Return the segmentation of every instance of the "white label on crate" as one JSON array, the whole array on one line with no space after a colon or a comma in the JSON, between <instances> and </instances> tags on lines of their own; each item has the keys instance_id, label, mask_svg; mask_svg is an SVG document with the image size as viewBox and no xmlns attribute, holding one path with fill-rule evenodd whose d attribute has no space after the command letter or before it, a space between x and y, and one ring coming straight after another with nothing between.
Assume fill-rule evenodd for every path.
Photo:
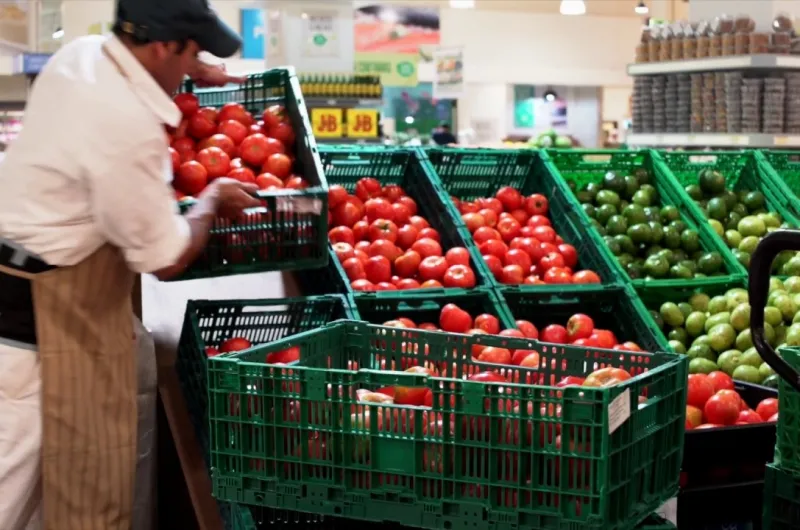
<instances>
[{"instance_id":1,"label":"white label on crate","mask_svg":"<svg viewBox=\"0 0 800 530\"><path fill-rule=\"evenodd\" d=\"M609 418L609 433L612 433L630 418L630 393L629 389L627 389L616 397L608 406Z\"/></svg>"},{"instance_id":2,"label":"white label on crate","mask_svg":"<svg viewBox=\"0 0 800 530\"><path fill-rule=\"evenodd\" d=\"M322 200L303 197L278 197L276 200L276 207L279 212L305 214L309 214L320 215L322 208Z\"/></svg>"}]
</instances>

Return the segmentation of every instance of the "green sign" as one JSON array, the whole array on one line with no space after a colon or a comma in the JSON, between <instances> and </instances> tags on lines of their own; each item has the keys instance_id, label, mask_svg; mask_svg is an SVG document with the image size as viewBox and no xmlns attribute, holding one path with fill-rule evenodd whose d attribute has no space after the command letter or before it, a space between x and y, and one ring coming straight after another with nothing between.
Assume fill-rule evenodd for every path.
<instances>
[{"instance_id":1,"label":"green sign","mask_svg":"<svg viewBox=\"0 0 800 530\"><path fill-rule=\"evenodd\" d=\"M356 74L373 75L380 75L383 86L391 86L411 87L418 84L417 76L418 54L366 53L355 53L355 70Z\"/></svg>"},{"instance_id":2,"label":"green sign","mask_svg":"<svg viewBox=\"0 0 800 530\"><path fill-rule=\"evenodd\" d=\"M533 103L535 95L535 90L533 86L523 85L514 85L514 124L515 128L533 128L535 124L535 116Z\"/></svg>"}]
</instances>

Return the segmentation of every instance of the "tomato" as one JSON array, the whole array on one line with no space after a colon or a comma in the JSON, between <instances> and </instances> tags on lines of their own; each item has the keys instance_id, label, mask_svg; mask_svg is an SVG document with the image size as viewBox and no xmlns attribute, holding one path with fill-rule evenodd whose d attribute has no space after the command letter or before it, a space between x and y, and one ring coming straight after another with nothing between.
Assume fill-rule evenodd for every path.
<instances>
[{"instance_id":1,"label":"tomato","mask_svg":"<svg viewBox=\"0 0 800 530\"><path fill-rule=\"evenodd\" d=\"M222 106L218 115L218 119L220 122L229 121L235 121L246 127L252 124L252 117L242 104L230 102Z\"/></svg>"},{"instance_id":2,"label":"tomato","mask_svg":"<svg viewBox=\"0 0 800 530\"><path fill-rule=\"evenodd\" d=\"M765 421L758 413L752 410L746 409L739 412L736 423L753 424L761 423Z\"/></svg>"},{"instance_id":3,"label":"tomato","mask_svg":"<svg viewBox=\"0 0 800 530\"><path fill-rule=\"evenodd\" d=\"M440 243L430 238L421 238L412 244L411 249L416 251L424 258L432 256L442 256L442 249Z\"/></svg>"},{"instance_id":4,"label":"tomato","mask_svg":"<svg viewBox=\"0 0 800 530\"><path fill-rule=\"evenodd\" d=\"M424 281L429 280L442 280L448 268L447 263L445 258L441 256L429 256L424 258L423 258L419 268L419 278Z\"/></svg>"},{"instance_id":5,"label":"tomato","mask_svg":"<svg viewBox=\"0 0 800 530\"><path fill-rule=\"evenodd\" d=\"M334 209L333 214L334 223L338 225L342 225L350 227L354 226L356 222L360 220L362 216L362 209L352 202L348 201L342 204L341 204Z\"/></svg>"},{"instance_id":6,"label":"tomato","mask_svg":"<svg viewBox=\"0 0 800 530\"><path fill-rule=\"evenodd\" d=\"M578 339L585 339L591 337L594 330L594 321L587 315L578 313L571 316L567 323L567 339L571 342Z\"/></svg>"},{"instance_id":7,"label":"tomato","mask_svg":"<svg viewBox=\"0 0 800 530\"><path fill-rule=\"evenodd\" d=\"M193 152L195 148L195 143L193 139L186 137L182 138L179 138L173 141L171 147L177 151L181 155L188 152Z\"/></svg>"},{"instance_id":8,"label":"tomato","mask_svg":"<svg viewBox=\"0 0 800 530\"><path fill-rule=\"evenodd\" d=\"M398 229L397 236L396 244L404 249L410 249L413 244L418 238L418 231L414 226L407 224Z\"/></svg>"},{"instance_id":9,"label":"tomato","mask_svg":"<svg viewBox=\"0 0 800 530\"><path fill-rule=\"evenodd\" d=\"M264 134L256 133L245 138L240 145L240 155L243 161L249 165L260 169L270 155L277 152L283 152L282 146L279 142L275 142L280 146L281 151L276 151L277 148Z\"/></svg>"},{"instance_id":10,"label":"tomato","mask_svg":"<svg viewBox=\"0 0 800 530\"><path fill-rule=\"evenodd\" d=\"M715 393L721 390L734 390L734 383L732 378L723 372L719 371L714 371L708 374L708 378L711 382L714 388Z\"/></svg>"},{"instance_id":11,"label":"tomato","mask_svg":"<svg viewBox=\"0 0 800 530\"><path fill-rule=\"evenodd\" d=\"M524 320L516 320L515 324L518 330L527 338L534 339L538 339L539 335L538 330L534 324L528 321Z\"/></svg>"},{"instance_id":12,"label":"tomato","mask_svg":"<svg viewBox=\"0 0 800 530\"><path fill-rule=\"evenodd\" d=\"M493 315L484 313L475 318L474 323L475 328L484 330L486 333L494 335L500 333L500 323L497 317Z\"/></svg>"},{"instance_id":13,"label":"tomato","mask_svg":"<svg viewBox=\"0 0 800 530\"><path fill-rule=\"evenodd\" d=\"M177 172L180 166L181 162L180 155L177 150L171 147L168 147L171 159L173 175Z\"/></svg>"},{"instance_id":14,"label":"tomato","mask_svg":"<svg viewBox=\"0 0 800 530\"><path fill-rule=\"evenodd\" d=\"M209 137L216 132L217 126L214 117L208 112L198 111L189 118L188 123L188 133L193 137L199 140Z\"/></svg>"},{"instance_id":15,"label":"tomato","mask_svg":"<svg viewBox=\"0 0 800 530\"><path fill-rule=\"evenodd\" d=\"M715 393L712 381L704 374L691 374L688 376L687 391L687 403L702 410L706 403Z\"/></svg>"},{"instance_id":16,"label":"tomato","mask_svg":"<svg viewBox=\"0 0 800 530\"><path fill-rule=\"evenodd\" d=\"M543 215L532 215L527 221L526 226L531 228L531 229L535 228L539 226L552 226L551 222L548 218Z\"/></svg>"},{"instance_id":17,"label":"tomato","mask_svg":"<svg viewBox=\"0 0 800 530\"><path fill-rule=\"evenodd\" d=\"M565 265L568 267L573 268L577 265L578 259L576 248L571 245L562 243L563 244L558 245L558 250L564 259Z\"/></svg>"},{"instance_id":18,"label":"tomato","mask_svg":"<svg viewBox=\"0 0 800 530\"><path fill-rule=\"evenodd\" d=\"M256 183L256 178L253 172L248 168L235 168L230 171L227 176L233 179L241 181L239 182L252 183Z\"/></svg>"},{"instance_id":19,"label":"tomato","mask_svg":"<svg viewBox=\"0 0 800 530\"><path fill-rule=\"evenodd\" d=\"M497 229L488 227L489 226L484 226L477 229L473 234L473 239L477 245L481 246L485 242L495 240L501 241L501 236Z\"/></svg>"},{"instance_id":20,"label":"tomato","mask_svg":"<svg viewBox=\"0 0 800 530\"><path fill-rule=\"evenodd\" d=\"M209 180L225 176L230 172L230 158L220 147L209 147L200 151L197 155L197 161L205 167L207 171Z\"/></svg>"},{"instance_id":21,"label":"tomato","mask_svg":"<svg viewBox=\"0 0 800 530\"><path fill-rule=\"evenodd\" d=\"M359 279L351 282L351 288L356 291L369 292L375 291L376 289L374 284L368 280L364 279Z\"/></svg>"},{"instance_id":22,"label":"tomato","mask_svg":"<svg viewBox=\"0 0 800 530\"><path fill-rule=\"evenodd\" d=\"M470 212L462 215L462 220L469 231L471 233L475 232L478 228L488 225L487 224L485 219L480 213Z\"/></svg>"},{"instance_id":23,"label":"tomato","mask_svg":"<svg viewBox=\"0 0 800 530\"><path fill-rule=\"evenodd\" d=\"M617 343L617 339L612 331L599 329L594 329L590 338L594 339L597 344L599 348L610 349L614 347Z\"/></svg>"},{"instance_id":24,"label":"tomato","mask_svg":"<svg viewBox=\"0 0 800 530\"><path fill-rule=\"evenodd\" d=\"M308 186L308 184L302 177L296 176L288 178L285 182L285 189L306 189Z\"/></svg>"},{"instance_id":25,"label":"tomato","mask_svg":"<svg viewBox=\"0 0 800 530\"><path fill-rule=\"evenodd\" d=\"M342 263L342 266L346 275L351 282L353 281L366 279L366 274L364 264L363 262L355 257L345 259Z\"/></svg>"},{"instance_id":26,"label":"tomato","mask_svg":"<svg viewBox=\"0 0 800 530\"><path fill-rule=\"evenodd\" d=\"M422 260L420 255L415 251L409 250L394 260L394 269L397 274L405 278L411 278L416 275Z\"/></svg>"},{"instance_id":27,"label":"tomato","mask_svg":"<svg viewBox=\"0 0 800 530\"><path fill-rule=\"evenodd\" d=\"M554 267L546 270L542 279L546 284L568 284L572 283L572 275L569 269L567 268Z\"/></svg>"},{"instance_id":28,"label":"tomato","mask_svg":"<svg viewBox=\"0 0 800 530\"><path fill-rule=\"evenodd\" d=\"M512 248L505 253L504 263L507 265L519 265L523 271L529 271L533 264L530 255L525 251L521 249L516 249Z\"/></svg>"},{"instance_id":29,"label":"tomato","mask_svg":"<svg viewBox=\"0 0 800 530\"><path fill-rule=\"evenodd\" d=\"M355 252L351 244L344 242L339 242L331 245L336 255L339 262L342 263L346 260L351 258L355 258Z\"/></svg>"},{"instance_id":30,"label":"tomato","mask_svg":"<svg viewBox=\"0 0 800 530\"><path fill-rule=\"evenodd\" d=\"M507 243L520 235L521 224L512 217L506 217L499 220L497 224L496 230L500 235L503 241Z\"/></svg>"},{"instance_id":31,"label":"tomato","mask_svg":"<svg viewBox=\"0 0 800 530\"><path fill-rule=\"evenodd\" d=\"M374 241L378 239L382 239L390 241L394 243L396 241L398 229L394 222L384 219L378 219L370 224L368 234L370 240Z\"/></svg>"},{"instance_id":32,"label":"tomato","mask_svg":"<svg viewBox=\"0 0 800 530\"><path fill-rule=\"evenodd\" d=\"M390 218L397 224L400 226L406 225L410 221L411 213L409 209L405 205L398 203L393 203L391 207L392 214Z\"/></svg>"},{"instance_id":33,"label":"tomato","mask_svg":"<svg viewBox=\"0 0 800 530\"><path fill-rule=\"evenodd\" d=\"M329 205L328 203L329 209L332 209L344 202L347 198L348 194L344 187L340 185L330 185L328 193Z\"/></svg>"},{"instance_id":34,"label":"tomato","mask_svg":"<svg viewBox=\"0 0 800 530\"><path fill-rule=\"evenodd\" d=\"M779 417L779 413L777 411L775 414L769 417L768 422L775 423L777 422Z\"/></svg>"},{"instance_id":35,"label":"tomato","mask_svg":"<svg viewBox=\"0 0 800 530\"><path fill-rule=\"evenodd\" d=\"M244 350L252 347L252 343L248 339L241 337L233 337L223 342L219 349L221 353L226 353Z\"/></svg>"},{"instance_id":36,"label":"tomato","mask_svg":"<svg viewBox=\"0 0 800 530\"><path fill-rule=\"evenodd\" d=\"M217 147L223 150L231 158L235 157L236 151L236 146L231 138L223 134L217 133L205 139L200 144L200 148L203 149L210 147Z\"/></svg>"},{"instance_id":37,"label":"tomato","mask_svg":"<svg viewBox=\"0 0 800 530\"><path fill-rule=\"evenodd\" d=\"M329 242L334 243L344 242L351 245L355 245L355 240L352 229L345 226L338 226L331 229L328 234Z\"/></svg>"},{"instance_id":38,"label":"tomato","mask_svg":"<svg viewBox=\"0 0 800 530\"><path fill-rule=\"evenodd\" d=\"M572 275L572 282L576 284L597 284L601 283L601 278L593 271L587 270L583 270L577 272Z\"/></svg>"},{"instance_id":39,"label":"tomato","mask_svg":"<svg viewBox=\"0 0 800 530\"><path fill-rule=\"evenodd\" d=\"M477 360L483 362L498 364L511 364L512 357L510 350L505 348L491 347L492 346L483 348Z\"/></svg>"},{"instance_id":40,"label":"tomato","mask_svg":"<svg viewBox=\"0 0 800 530\"><path fill-rule=\"evenodd\" d=\"M565 268L565 261L562 255L557 252L550 252L543 257L538 264L544 272L552 268Z\"/></svg>"},{"instance_id":41,"label":"tomato","mask_svg":"<svg viewBox=\"0 0 800 530\"><path fill-rule=\"evenodd\" d=\"M392 263L399 257L401 256L402 252L394 243L388 240L379 239L370 243L367 253L369 257L378 256L384 256Z\"/></svg>"},{"instance_id":42,"label":"tomato","mask_svg":"<svg viewBox=\"0 0 800 530\"><path fill-rule=\"evenodd\" d=\"M291 126L287 123L282 123L268 129L269 136L280 141L283 145L288 147L293 145L295 141L295 133Z\"/></svg>"},{"instance_id":43,"label":"tomato","mask_svg":"<svg viewBox=\"0 0 800 530\"><path fill-rule=\"evenodd\" d=\"M199 109L199 101L196 95L189 93L182 93L175 96L173 100L178 107L184 117L189 117L196 113Z\"/></svg>"},{"instance_id":44,"label":"tomato","mask_svg":"<svg viewBox=\"0 0 800 530\"><path fill-rule=\"evenodd\" d=\"M735 390L731 390L723 389L724 390L717 391L716 394L730 399L737 403L740 411L749 408L748 406L741 397Z\"/></svg>"},{"instance_id":45,"label":"tomato","mask_svg":"<svg viewBox=\"0 0 800 530\"><path fill-rule=\"evenodd\" d=\"M263 111L262 119L266 128L271 128L283 123L288 123L288 116L285 109L282 105L272 105Z\"/></svg>"},{"instance_id":46,"label":"tomato","mask_svg":"<svg viewBox=\"0 0 800 530\"><path fill-rule=\"evenodd\" d=\"M449 265L463 265L468 266L470 263L470 257L469 252L466 248L462 247L454 247L445 252L445 257Z\"/></svg>"},{"instance_id":47,"label":"tomato","mask_svg":"<svg viewBox=\"0 0 800 530\"><path fill-rule=\"evenodd\" d=\"M703 422L703 413L701 409L690 405L686 405L686 419L688 428L695 428L700 426Z\"/></svg>"},{"instance_id":48,"label":"tomato","mask_svg":"<svg viewBox=\"0 0 800 530\"><path fill-rule=\"evenodd\" d=\"M297 346L293 346L277 352L269 353L266 358L266 362L269 364L281 363L286 364L300 360L300 348Z\"/></svg>"},{"instance_id":49,"label":"tomato","mask_svg":"<svg viewBox=\"0 0 800 530\"><path fill-rule=\"evenodd\" d=\"M419 230L419 239L428 238L426 239L431 239L440 243L441 243L440 236L437 230L431 227L425 227Z\"/></svg>"},{"instance_id":50,"label":"tomato","mask_svg":"<svg viewBox=\"0 0 800 530\"><path fill-rule=\"evenodd\" d=\"M511 264L513 265L508 265L502 268L500 282L506 284L519 284L523 282L525 276L525 272L521 266Z\"/></svg>"},{"instance_id":51,"label":"tomato","mask_svg":"<svg viewBox=\"0 0 800 530\"><path fill-rule=\"evenodd\" d=\"M473 288L476 284L476 278L472 269L465 265L458 264L450 266L445 272L442 281L442 282L445 287L452 288Z\"/></svg>"},{"instance_id":52,"label":"tomato","mask_svg":"<svg viewBox=\"0 0 800 530\"><path fill-rule=\"evenodd\" d=\"M576 376L566 376L559 381L555 386L557 387L580 386L582 386L585 380L584 378Z\"/></svg>"},{"instance_id":53,"label":"tomato","mask_svg":"<svg viewBox=\"0 0 800 530\"><path fill-rule=\"evenodd\" d=\"M524 207L527 213L532 216L541 215L547 215L549 207L548 200L544 195L538 194L534 194L524 199Z\"/></svg>"},{"instance_id":54,"label":"tomato","mask_svg":"<svg viewBox=\"0 0 800 530\"><path fill-rule=\"evenodd\" d=\"M504 186L498 190L495 196L500 202L506 211L510 211L518 209L522 206L523 200L522 196L519 191L509 186Z\"/></svg>"},{"instance_id":55,"label":"tomato","mask_svg":"<svg viewBox=\"0 0 800 530\"><path fill-rule=\"evenodd\" d=\"M414 199L408 196L403 196L397 199L396 203L401 204L406 207L409 211L412 217L416 216L417 210L417 205Z\"/></svg>"},{"instance_id":56,"label":"tomato","mask_svg":"<svg viewBox=\"0 0 800 530\"><path fill-rule=\"evenodd\" d=\"M355 196L359 198L360 200L365 202L372 198L380 197L382 193L380 182L376 179L372 178L362 178L356 183L355 192Z\"/></svg>"},{"instance_id":57,"label":"tomato","mask_svg":"<svg viewBox=\"0 0 800 530\"><path fill-rule=\"evenodd\" d=\"M206 186L208 182L208 173L205 167L197 161L189 161L182 163L172 184L179 190L189 195L194 196L199 194Z\"/></svg>"},{"instance_id":58,"label":"tomato","mask_svg":"<svg viewBox=\"0 0 800 530\"><path fill-rule=\"evenodd\" d=\"M292 163L289 157L282 153L272 153L266 160L261 171L273 174L281 179L286 179L291 173L292 167Z\"/></svg>"},{"instance_id":59,"label":"tomato","mask_svg":"<svg viewBox=\"0 0 800 530\"><path fill-rule=\"evenodd\" d=\"M389 282L391 278L391 262L384 256L378 255L370 257L364 267L368 280L373 283L385 282Z\"/></svg>"},{"instance_id":60,"label":"tomato","mask_svg":"<svg viewBox=\"0 0 800 530\"><path fill-rule=\"evenodd\" d=\"M213 357L220 354L221 353L217 348L213 347L206 347L205 350L207 357Z\"/></svg>"},{"instance_id":61,"label":"tomato","mask_svg":"<svg viewBox=\"0 0 800 530\"><path fill-rule=\"evenodd\" d=\"M488 383L508 383L509 381L504 377L492 371L484 371L475 374L469 377L468 380L472 381Z\"/></svg>"},{"instance_id":62,"label":"tomato","mask_svg":"<svg viewBox=\"0 0 800 530\"><path fill-rule=\"evenodd\" d=\"M445 331L457 333L465 333L472 327L472 319L468 313L454 304L451 303L444 306L440 314L439 324L441 329Z\"/></svg>"},{"instance_id":63,"label":"tomato","mask_svg":"<svg viewBox=\"0 0 800 530\"><path fill-rule=\"evenodd\" d=\"M699 430L714 429L722 427L722 425L718 424L707 423L699 426L692 430Z\"/></svg>"},{"instance_id":64,"label":"tomato","mask_svg":"<svg viewBox=\"0 0 800 530\"><path fill-rule=\"evenodd\" d=\"M778 413L778 400L775 398L768 398L763 400L757 405L756 410L760 417L766 421L769 421L772 416Z\"/></svg>"},{"instance_id":65,"label":"tomato","mask_svg":"<svg viewBox=\"0 0 800 530\"><path fill-rule=\"evenodd\" d=\"M543 329L540 335L540 340L550 343L561 344L566 344L568 340L568 334L567 329L560 325L552 324Z\"/></svg>"},{"instance_id":66,"label":"tomato","mask_svg":"<svg viewBox=\"0 0 800 530\"><path fill-rule=\"evenodd\" d=\"M733 425L737 420L739 416L739 404L731 397L718 394L713 395L705 404L704 409L704 415L707 422L719 425Z\"/></svg>"},{"instance_id":67,"label":"tomato","mask_svg":"<svg viewBox=\"0 0 800 530\"><path fill-rule=\"evenodd\" d=\"M405 196L406 194L405 190L401 186L392 184L384 187L381 194L391 202L395 202L401 197Z\"/></svg>"},{"instance_id":68,"label":"tomato","mask_svg":"<svg viewBox=\"0 0 800 530\"><path fill-rule=\"evenodd\" d=\"M268 173L264 173L255 178L256 183L260 189L264 190L276 188L283 188L283 182L277 177Z\"/></svg>"},{"instance_id":69,"label":"tomato","mask_svg":"<svg viewBox=\"0 0 800 530\"><path fill-rule=\"evenodd\" d=\"M616 385L631 378L631 375L625 370L617 368L608 367L596 370L588 375L582 386L591 387L607 387Z\"/></svg>"},{"instance_id":70,"label":"tomato","mask_svg":"<svg viewBox=\"0 0 800 530\"><path fill-rule=\"evenodd\" d=\"M492 255L498 257L502 261L504 260L509 248L504 242L498 239L490 239L479 244L479 250L482 255Z\"/></svg>"},{"instance_id":71,"label":"tomato","mask_svg":"<svg viewBox=\"0 0 800 530\"><path fill-rule=\"evenodd\" d=\"M502 261L497 256L493 255L483 255L482 257L487 267L494 277L499 280L502 276L502 272L503 268Z\"/></svg>"}]
</instances>

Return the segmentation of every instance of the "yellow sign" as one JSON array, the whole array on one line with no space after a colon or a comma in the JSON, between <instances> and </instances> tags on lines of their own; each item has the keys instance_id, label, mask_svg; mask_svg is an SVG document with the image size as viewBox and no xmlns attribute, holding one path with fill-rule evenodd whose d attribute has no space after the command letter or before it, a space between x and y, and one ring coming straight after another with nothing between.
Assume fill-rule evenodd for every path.
<instances>
[{"instance_id":1,"label":"yellow sign","mask_svg":"<svg viewBox=\"0 0 800 530\"><path fill-rule=\"evenodd\" d=\"M418 54L363 52L355 53L355 70L357 74L372 75L380 75L381 83L386 86L414 87L418 85L417 68L419 59Z\"/></svg>"},{"instance_id":2,"label":"yellow sign","mask_svg":"<svg viewBox=\"0 0 800 530\"><path fill-rule=\"evenodd\" d=\"M312 131L316 138L341 138L343 135L343 114L342 109L334 108L312 108L311 113Z\"/></svg>"},{"instance_id":3,"label":"yellow sign","mask_svg":"<svg viewBox=\"0 0 800 530\"><path fill-rule=\"evenodd\" d=\"M376 138L378 135L378 111L374 109L348 109L346 112L347 137L352 138Z\"/></svg>"}]
</instances>

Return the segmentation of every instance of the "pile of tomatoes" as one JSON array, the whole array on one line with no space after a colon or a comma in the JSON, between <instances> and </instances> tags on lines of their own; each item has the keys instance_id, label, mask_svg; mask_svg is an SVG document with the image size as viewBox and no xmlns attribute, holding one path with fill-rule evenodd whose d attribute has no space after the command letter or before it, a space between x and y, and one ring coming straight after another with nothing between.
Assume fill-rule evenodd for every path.
<instances>
[{"instance_id":1,"label":"pile of tomatoes","mask_svg":"<svg viewBox=\"0 0 800 530\"><path fill-rule=\"evenodd\" d=\"M471 267L469 251L463 247L443 248L440 235L418 211L416 203L399 184L383 186L375 178L363 178L357 182L352 195L339 185L331 185L329 191L329 239L353 289L357 291L377 291L428 288L473 288L477 282L475 273Z\"/></svg>"},{"instance_id":2,"label":"pile of tomatoes","mask_svg":"<svg viewBox=\"0 0 800 530\"><path fill-rule=\"evenodd\" d=\"M173 185L178 199L188 196L197 196L214 178L227 177L258 185L262 190L287 189L304 189L309 185L302 177L294 173L294 156L295 134L284 108L279 105L271 105L257 119L239 103L227 103L219 109L199 106L198 98L194 94L183 93L176 96L174 100L184 117L176 129L168 131L174 178Z\"/></svg>"},{"instance_id":3,"label":"pile of tomatoes","mask_svg":"<svg viewBox=\"0 0 800 530\"><path fill-rule=\"evenodd\" d=\"M535 194L525 197L517 189L507 186L499 189L494 197L465 201L452 198L488 267L498 281L505 284L573 284L600 283L601 279L596 272L589 270L576 270L579 261L576 249L572 245L565 243L561 236L553 229L549 215L549 204L545 195Z\"/></svg>"},{"instance_id":4,"label":"pile of tomatoes","mask_svg":"<svg viewBox=\"0 0 800 530\"><path fill-rule=\"evenodd\" d=\"M716 371L709 374L692 374L688 376L686 417L686 429L690 430L719 428L724 426L755 424L767 422L775 423L778 419L778 400L774 398L768 398L763 400L753 409L746 403L735 389L733 379L722 371Z\"/></svg>"}]
</instances>

